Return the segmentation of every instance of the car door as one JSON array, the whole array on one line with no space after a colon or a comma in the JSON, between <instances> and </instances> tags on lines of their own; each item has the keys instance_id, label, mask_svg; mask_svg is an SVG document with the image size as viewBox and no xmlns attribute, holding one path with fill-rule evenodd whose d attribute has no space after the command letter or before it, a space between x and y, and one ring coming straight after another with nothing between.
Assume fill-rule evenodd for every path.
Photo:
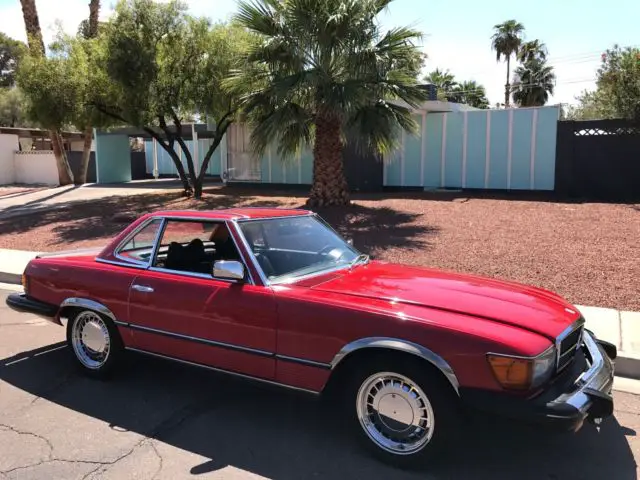
<instances>
[{"instance_id":1,"label":"car door","mask_svg":"<svg viewBox=\"0 0 640 480\"><path fill-rule=\"evenodd\" d=\"M197 271L176 270L165 267L170 244L188 245L188 241L198 237L207 244L207 230L213 225L209 222L167 219L150 269L141 272L131 283L129 301L129 319L136 349L198 364L267 379L275 378L276 321L277 316L275 299L270 288L253 283L249 275L244 282L229 281L215 278L210 274ZM215 252L211 250L206 253L205 264L210 261L212 270Z\"/></svg>"}]
</instances>

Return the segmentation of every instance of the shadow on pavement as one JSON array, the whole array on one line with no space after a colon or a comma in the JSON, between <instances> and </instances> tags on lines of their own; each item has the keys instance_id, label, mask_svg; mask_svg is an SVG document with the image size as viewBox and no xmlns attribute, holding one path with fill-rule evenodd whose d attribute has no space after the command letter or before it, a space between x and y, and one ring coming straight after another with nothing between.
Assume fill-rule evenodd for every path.
<instances>
[{"instance_id":1,"label":"shadow on pavement","mask_svg":"<svg viewBox=\"0 0 640 480\"><path fill-rule=\"evenodd\" d=\"M393 478L489 478L493 479L534 478L613 478L620 480L636 478L636 465L625 435L634 434L613 419L606 421L599 433L591 426L586 426L577 434L552 434L521 426L514 427L488 419L478 419L466 429L459 442L437 464L419 472L399 471L373 460L356 445L327 405L310 397L282 389L262 386L206 371L137 355L130 354L128 367L109 382L91 380L76 374L68 350L59 343L3 359L0 363L0 379L16 387L72 410L107 422L115 430L132 431L210 459L197 464L184 465L184 476L202 474L230 466L271 478L284 479L319 478L365 478L369 480Z\"/></svg>"}]
</instances>

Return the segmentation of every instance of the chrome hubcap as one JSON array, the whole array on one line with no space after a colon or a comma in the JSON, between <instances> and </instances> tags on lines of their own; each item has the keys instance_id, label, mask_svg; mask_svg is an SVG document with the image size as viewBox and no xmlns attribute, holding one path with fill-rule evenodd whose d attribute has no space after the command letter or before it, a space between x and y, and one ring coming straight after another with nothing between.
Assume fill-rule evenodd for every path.
<instances>
[{"instance_id":1,"label":"chrome hubcap","mask_svg":"<svg viewBox=\"0 0 640 480\"><path fill-rule=\"evenodd\" d=\"M79 314L75 319L72 332L72 346L77 357L84 366L91 369L97 369L104 365L108 357L110 350L110 337L108 329L103 319L97 313L90 311L86 311Z\"/></svg>"},{"instance_id":2,"label":"chrome hubcap","mask_svg":"<svg viewBox=\"0 0 640 480\"><path fill-rule=\"evenodd\" d=\"M434 429L434 416L433 409L427 397L420 387L410 379L402 375L388 372L383 372L372 375L364 381L358 392L357 399L357 414L361 425L366 433L378 446L391 453L402 455L414 454L428 444L432 437Z\"/></svg>"}]
</instances>

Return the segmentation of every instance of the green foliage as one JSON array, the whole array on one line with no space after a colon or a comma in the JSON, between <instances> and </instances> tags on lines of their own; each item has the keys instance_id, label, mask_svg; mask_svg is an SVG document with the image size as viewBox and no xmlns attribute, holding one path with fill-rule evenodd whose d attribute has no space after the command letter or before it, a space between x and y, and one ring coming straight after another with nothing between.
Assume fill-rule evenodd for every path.
<instances>
[{"instance_id":1,"label":"green foliage","mask_svg":"<svg viewBox=\"0 0 640 480\"><path fill-rule=\"evenodd\" d=\"M545 61L548 55L548 51L546 45L538 39L533 40L522 43L517 53L517 58L520 62L524 64L534 61Z\"/></svg>"},{"instance_id":2,"label":"green foliage","mask_svg":"<svg viewBox=\"0 0 640 480\"><path fill-rule=\"evenodd\" d=\"M640 48L622 48L616 45L612 49L608 49L602 57L602 63L598 71L597 88L610 96L612 106L617 116L640 121Z\"/></svg>"},{"instance_id":3,"label":"green foliage","mask_svg":"<svg viewBox=\"0 0 640 480\"><path fill-rule=\"evenodd\" d=\"M25 116L26 110L24 97L19 88L0 88L0 126L11 127L27 127L31 125Z\"/></svg>"},{"instance_id":4,"label":"green foliage","mask_svg":"<svg viewBox=\"0 0 640 480\"><path fill-rule=\"evenodd\" d=\"M548 102L549 96L553 94L555 86L555 81L556 77L552 66L548 65L545 60L538 60L534 59L518 67L515 71L513 94L514 101L518 106L523 107L543 106Z\"/></svg>"},{"instance_id":5,"label":"green foliage","mask_svg":"<svg viewBox=\"0 0 640 480\"><path fill-rule=\"evenodd\" d=\"M451 101L466 104L473 107L481 109L485 109L489 108L489 102L486 96L486 91L484 86L477 84L477 82L472 80L468 81L464 81L454 86L450 95Z\"/></svg>"},{"instance_id":6,"label":"green foliage","mask_svg":"<svg viewBox=\"0 0 640 480\"><path fill-rule=\"evenodd\" d=\"M447 70L443 71L439 69L436 69L428 74L422 79L426 82L434 85L437 89L437 99L443 101L453 101L450 93L457 85L454 75Z\"/></svg>"},{"instance_id":7,"label":"green foliage","mask_svg":"<svg viewBox=\"0 0 640 480\"><path fill-rule=\"evenodd\" d=\"M318 119L338 125L342 136L357 139L361 147L384 153L397 146L400 127L412 132L418 128L411 116L411 108L419 105L428 96L416 83L416 62L421 53L416 45L422 34L410 28L400 27L381 32L377 16L392 0L256 0L251 2L240 1L237 19L244 27L261 36L262 42L249 53L250 66L235 75L230 84L233 91L247 91L245 109L253 126L252 143L256 151L264 151L268 144L275 142L281 155L290 156L306 144L313 143Z\"/></svg>"},{"instance_id":8,"label":"green foliage","mask_svg":"<svg viewBox=\"0 0 640 480\"><path fill-rule=\"evenodd\" d=\"M114 16L102 27L95 54L96 72L102 72L104 88L88 102L99 111L123 123L142 128L157 140L173 159L187 191L194 189L198 197L206 165L229 125L236 119L240 96L231 94L224 89L223 84L231 70L241 69L246 61L247 51L256 37L237 25L217 24L212 26L208 20L187 15L186 4L174 0L164 3L147 0L122 0L117 4ZM215 123L216 130L212 146L206 153L201 175L197 176L190 153L182 137L182 122L196 114L205 115ZM179 159L178 148L183 150L189 172L188 179Z\"/></svg>"},{"instance_id":9,"label":"green foliage","mask_svg":"<svg viewBox=\"0 0 640 480\"><path fill-rule=\"evenodd\" d=\"M524 31L524 26L515 20L509 20L494 26L494 33L491 38L492 42L492 48L496 53L496 59L498 62L502 58L508 59L514 54L516 54L520 48Z\"/></svg>"},{"instance_id":10,"label":"green foliage","mask_svg":"<svg viewBox=\"0 0 640 480\"><path fill-rule=\"evenodd\" d=\"M25 56L18 72L18 84L26 98L27 116L41 127L52 130L58 130L72 123L77 113L79 107L78 100L82 98L88 73L88 64L86 53L81 49L75 49L68 51L63 51L53 48L50 57L43 57Z\"/></svg>"},{"instance_id":11,"label":"green foliage","mask_svg":"<svg viewBox=\"0 0 640 480\"><path fill-rule=\"evenodd\" d=\"M635 120L640 120L640 48L622 48L616 45L612 48L607 50L602 56L601 64L597 72L596 90L592 91L583 91L576 99L579 103L568 108L566 114L567 119L574 120L589 120L623 118Z\"/></svg>"},{"instance_id":12,"label":"green foliage","mask_svg":"<svg viewBox=\"0 0 640 480\"><path fill-rule=\"evenodd\" d=\"M15 73L21 59L27 53L27 48L25 44L19 41L13 39L0 31L0 88L5 87L12 87L15 83Z\"/></svg>"}]
</instances>

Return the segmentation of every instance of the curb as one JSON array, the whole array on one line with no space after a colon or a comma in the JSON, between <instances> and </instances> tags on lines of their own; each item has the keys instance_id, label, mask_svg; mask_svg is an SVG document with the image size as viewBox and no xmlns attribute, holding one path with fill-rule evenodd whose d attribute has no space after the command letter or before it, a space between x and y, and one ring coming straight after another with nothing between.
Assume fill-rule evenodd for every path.
<instances>
[{"instance_id":1,"label":"curb","mask_svg":"<svg viewBox=\"0 0 640 480\"><path fill-rule=\"evenodd\" d=\"M622 351L618 351L618 356L615 361L615 372L616 376L638 380L640 380L640 355L635 354Z\"/></svg>"}]
</instances>

